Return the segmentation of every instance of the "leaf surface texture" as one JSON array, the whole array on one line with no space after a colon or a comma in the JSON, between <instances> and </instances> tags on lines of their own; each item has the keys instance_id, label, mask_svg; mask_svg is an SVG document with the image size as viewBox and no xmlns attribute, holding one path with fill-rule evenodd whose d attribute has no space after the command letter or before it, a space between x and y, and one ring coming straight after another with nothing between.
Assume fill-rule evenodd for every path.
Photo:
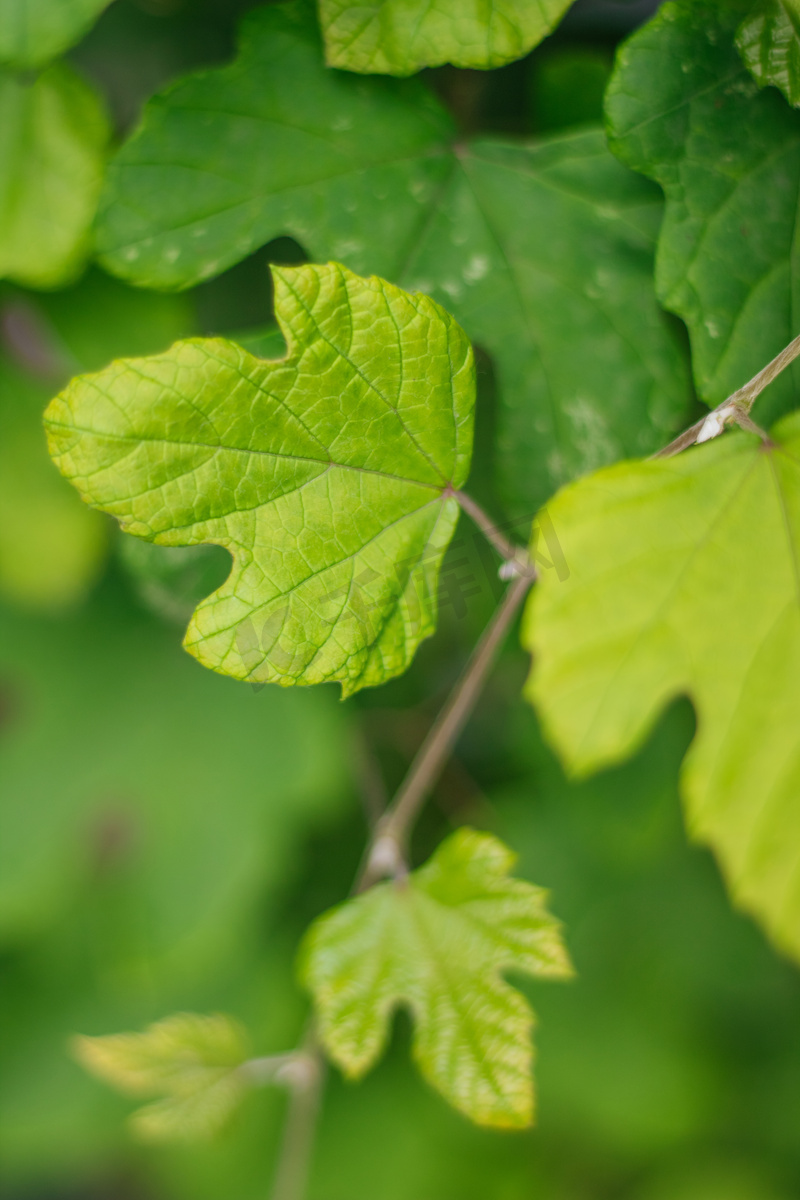
<instances>
[{"instance_id":1,"label":"leaf surface texture","mask_svg":"<svg viewBox=\"0 0 800 1200\"><path fill-rule=\"evenodd\" d=\"M320 0L320 17L325 38L327 61L333 66L356 72L408 75L427 67L450 63L459 67L492 69L525 55L552 31L572 0L359 0Z\"/></svg>"},{"instance_id":2,"label":"leaf surface texture","mask_svg":"<svg viewBox=\"0 0 800 1200\"><path fill-rule=\"evenodd\" d=\"M349 1077L359 1077L372 1066L386 1043L391 1012L401 1004L410 1009L415 1027L413 1054L423 1075L455 1106L479 1124L521 1128L531 1123L534 1112L531 1032L533 1016L526 999L499 976L507 968L544 978L568 978L571 970L556 921L546 912L544 891L508 876L515 856L494 837L463 828L448 838L427 864L401 883L383 883L320 918L310 929L301 952L301 971L317 1005L319 1032L328 1053Z\"/></svg>"},{"instance_id":3,"label":"leaf surface texture","mask_svg":"<svg viewBox=\"0 0 800 1200\"><path fill-rule=\"evenodd\" d=\"M180 288L217 273L279 234L290 233L317 262L335 258L361 274L371 272L434 296L495 359L499 385L500 486L513 513L528 516L564 480L620 456L645 453L664 443L681 423L689 396L683 352L655 299L652 280L653 252L662 206L656 189L615 162L600 131L571 134L540 145L508 144L491 138L456 143L450 118L418 82L355 78L324 69L319 43L300 6L288 5L253 12L243 26L240 56L233 65L188 78L149 103L142 126L112 162L97 234L107 268L139 285ZM590 343L593 368L587 374L574 350L578 330Z\"/></svg>"},{"instance_id":4,"label":"leaf surface texture","mask_svg":"<svg viewBox=\"0 0 800 1200\"><path fill-rule=\"evenodd\" d=\"M186 635L186 646L206 666L250 681L311 684L337 679L346 694L404 671L418 645L435 627L437 573L460 511L452 490L463 485L470 461L475 380L471 345L457 324L428 297L410 295L375 278L364 280L335 265L274 270L277 314L289 348L286 360L259 361L234 343L213 339L182 342L155 359L116 362L103 373L75 380L47 409L46 426L55 462L88 502L116 516L126 531L169 546L215 543L229 549L235 562L228 581L198 607Z\"/></svg>"},{"instance_id":5,"label":"leaf surface texture","mask_svg":"<svg viewBox=\"0 0 800 1200\"><path fill-rule=\"evenodd\" d=\"M767 451L752 435L734 433L673 459L619 464L568 487L548 507L571 572L565 583L543 576L530 603L523 637L535 657L528 692L568 767L579 775L622 759L643 740L661 709L679 694L688 694L697 710L698 732L684 765L682 785L690 833L715 848L735 901L761 918L778 946L800 956L800 747L797 722L800 693L800 420L795 414L775 428L776 445Z\"/></svg>"},{"instance_id":6,"label":"leaf surface texture","mask_svg":"<svg viewBox=\"0 0 800 1200\"><path fill-rule=\"evenodd\" d=\"M606 98L611 147L624 162L660 183L668 200L658 248L656 286L662 304L685 319L690 331L694 375L701 398L714 406L750 379L800 331L794 299L798 283L796 224L800 182L800 118L773 88L759 93L736 50L735 33L749 7L735 0L720 4L697 0L664 4L655 18L622 47ZM755 416L764 426L794 405L794 383L789 371L760 398Z\"/></svg>"}]
</instances>

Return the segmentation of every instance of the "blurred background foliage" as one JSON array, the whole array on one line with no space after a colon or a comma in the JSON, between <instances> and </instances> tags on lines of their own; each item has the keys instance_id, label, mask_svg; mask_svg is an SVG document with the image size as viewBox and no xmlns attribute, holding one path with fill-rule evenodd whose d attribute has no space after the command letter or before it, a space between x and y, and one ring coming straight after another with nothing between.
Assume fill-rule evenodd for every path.
<instances>
[{"instance_id":1,"label":"blurred background foliage","mask_svg":"<svg viewBox=\"0 0 800 1200\"><path fill-rule=\"evenodd\" d=\"M187 333L226 333L266 356L282 352L270 318L269 262L299 262L303 249L282 238L212 282L175 297L133 290L90 266L51 292L0 284L0 1193L5 1200L252 1200L266 1193L284 1102L270 1090L253 1097L226 1136L206 1147L141 1149L125 1130L126 1103L82 1073L66 1052L68 1036L138 1028L175 1010L230 1011L249 1025L258 1053L292 1046L307 1012L292 969L296 944L311 918L346 895L363 847L367 820L399 780L497 598L493 561L466 521L449 552L441 591L441 627L404 678L341 705L334 690L256 689L206 672L180 649L181 623L227 571L224 551L161 551L124 537L81 504L48 463L39 421L45 402L70 376L119 356L156 352ZM361 1085L346 1085L331 1071L311 1188L314 1200L784 1200L800 1194L800 980L748 920L732 912L711 856L686 844L677 799L677 772L694 727L689 705L674 706L635 761L583 784L567 783L518 695L528 664L512 641L416 833L415 858L422 860L453 823L496 830L519 853L521 874L551 888L579 974L570 986L525 986L537 1008L539 1121L533 1132L506 1136L475 1129L428 1091L408 1062L408 1023L400 1017L388 1058ZM466 130L538 135L597 121L616 43L657 6L637 0L587 0L577 3L558 32L527 58L490 74L444 68L424 74ZM68 58L104 95L118 140L131 129L147 96L188 69L229 59L243 2L220 0L115 0ZM489 465L493 415L492 363L480 354L479 448L470 488L499 518Z\"/></svg>"}]
</instances>

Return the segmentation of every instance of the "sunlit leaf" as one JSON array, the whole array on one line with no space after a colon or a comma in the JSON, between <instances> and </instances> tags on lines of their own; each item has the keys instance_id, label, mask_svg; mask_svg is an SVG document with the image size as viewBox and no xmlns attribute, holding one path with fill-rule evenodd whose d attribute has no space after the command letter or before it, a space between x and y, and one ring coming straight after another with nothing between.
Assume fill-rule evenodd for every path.
<instances>
[{"instance_id":1,"label":"sunlit leaf","mask_svg":"<svg viewBox=\"0 0 800 1200\"><path fill-rule=\"evenodd\" d=\"M546 912L544 891L509 876L514 854L494 837L463 828L449 837L426 865L405 880L381 884L320 918L308 933L301 956L301 973L316 1002L319 1032L328 1053L349 1077L359 1077L372 1066L387 1042L391 1012L400 1005L410 1009L415 1027L414 1056L423 1075L454 1105L478 1124L520 1128L532 1123L534 1111L531 1032L534 1017L525 998L500 977L509 969L553 980L570 977L571 970L557 922Z\"/></svg>"},{"instance_id":2,"label":"sunlit leaf","mask_svg":"<svg viewBox=\"0 0 800 1200\"><path fill-rule=\"evenodd\" d=\"M624 162L660 183L668 199L657 259L656 286L663 305L686 320L691 336L693 369L699 393L711 405L719 402L754 375L800 331L794 298L799 277L795 229L800 177L800 114L791 110L774 88L760 92L741 61L734 40L738 25L750 7L742 0L682 0L663 4L655 18L621 48L606 98L611 147ZM758 401L757 418L764 425L794 405L794 383L789 371Z\"/></svg>"},{"instance_id":3,"label":"sunlit leaf","mask_svg":"<svg viewBox=\"0 0 800 1200\"><path fill-rule=\"evenodd\" d=\"M778 946L800 956L800 742L797 719L800 689L800 417L787 417L774 433L778 443L767 450L753 435L734 433L673 459L621 464L567 487L548 507L571 573L562 583L545 573L531 601L523 639L535 655L528 692L569 769L580 775L623 758L642 742L664 704L687 692L697 711L698 733L684 766L682 782L689 831L716 850L735 902L761 918Z\"/></svg>"},{"instance_id":4,"label":"sunlit leaf","mask_svg":"<svg viewBox=\"0 0 800 1200\"><path fill-rule=\"evenodd\" d=\"M665 442L682 421L689 395L683 351L655 300L652 277L654 244L663 207L656 189L623 167L609 153L599 129L534 146L486 139L455 141L451 121L416 81L361 80L325 69L315 32L296 5L277 5L252 13L243 27L241 55L233 65L186 79L149 103L142 126L113 161L99 223L99 243L108 268L139 285L182 288L220 271L279 234L290 233L315 260L337 259L360 273L374 272L407 288L430 292L494 358L499 384L499 481L513 514L528 516L564 480L622 456L649 452Z\"/></svg>"},{"instance_id":5,"label":"sunlit leaf","mask_svg":"<svg viewBox=\"0 0 800 1200\"><path fill-rule=\"evenodd\" d=\"M320 14L329 65L357 72L409 75L423 68L448 63L461 67L494 68L523 56L552 31L572 0L474 0L367 0L355 4L350 0L320 0Z\"/></svg>"},{"instance_id":6,"label":"sunlit leaf","mask_svg":"<svg viewBox=\"0 0 800 1200\"><path fill-rule=\"evenodd\" d=\"M78 273L89 252L88 236L102 181L104 154L110 133L107 117L97 93L66 64L56 64L33 78L0 71L0 276L33 287L52 287L67 282Z\"/></svg>"},{"instance_id":7,"label":"sunlit leaf","mask_svg":"<svg viewBox=\"0 0 800 1200\"><path fill-rule=\"evenodd\" d=\"M274 269L277 315L289 348L287 359L258 360L233 343L217 339L184 341L157 358L117 362L100 375L78 378L47 408L46 427L55 462L88 502L116 516L126 531L169 546L215 543L231 551L235 564L227 582L198 607L187 632L185 645L206 666L250 681L310 684L339 679L346 694L404 671L420 641L435 629L437 571L459 514L453 489L463 485L470 461L475 382L471 346L453 319L425 296L411 296L377 279L363 280L336 265Z\"/></svg>"},{"instance_id":8,"label":"sunlit leaf","mask_svg":"<svg viewBox=\"0 0 800 1200\"><path fill-rule=\"evenodd\" d=\"M800 4L795 0L760 0L742 24L737 37L737 45L749 70L760 85L773 85L779 88L793 106L800 106Z\"/></svg>"},{"instance_id":9,"label":"sunlit leaf","mask_svg":"<svg viewBox=\"0 0 800 1200\"><path fill-rule=\"evenodd\" d=\"M141 1136L149 1140L193 1139L211 1136L226 1124L246 1093L248 1086L245 1076L238 1069L248 1057L247 1039L243 1029L230 1018L219 1014L209 1017L182 1012L152 1025L145 1032L93 1037L80 1036L73 1039L73 1054L85 1068L120 1091L133 1096L160 1097L157 1101L137 1111L132 1118L133 1126Z\"/></svg>"}]
</instances>

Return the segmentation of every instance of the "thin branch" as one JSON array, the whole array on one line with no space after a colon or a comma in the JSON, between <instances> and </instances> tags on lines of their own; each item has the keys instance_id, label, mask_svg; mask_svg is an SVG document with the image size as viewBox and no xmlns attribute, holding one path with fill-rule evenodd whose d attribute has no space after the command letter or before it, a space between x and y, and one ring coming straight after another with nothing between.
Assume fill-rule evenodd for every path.
<instances>
[{"instance_id":1,"label":"thin branch","mask_svg":"<svg viewBox=\"0 0 800 1200\"><path fill-rule=\"evenodd\" d=\"M295 1055L292 1077L285 1080L290 1086L289 1107L279 1159L270 1200L304 1200L325 1073L325 1060L313 1030L307 1037L302 1054Z\"/></svg>"},{"instance_id":2,"label":"thin branch","mask_svg":"<svg viewBox=\"0 0 800 1200\"><path fill-rule=\"evenodd\" d=\"M413 762L396 798L375 826L362 864L352 890L359 894L385 875L399 876L405 873L404 850L410 831L428 792L438 777L455 742L471 714L508 629L537 575L525 552L506 541L481 510L467 497L466 509L508 561L514 562L517 572L450 695ZM313 1025L307 1034L302 1051L282 1058L276 1072L275 1059L253 1060L255 1072L260 1065L265 1073L289 1084L291 1091L288 1115L271 1200L303 1200L310 1164L324 1076L324 1056ZM490 536L485 525L491 528L495 537ZM457 494L462 505L462 493Z\"/></svg>"},{"instance_id":3,"label":"thin branch","mask_svg":"<svg viewBox=\"0 0 800 1200\"><path fill-rule=\"evenodd\" d=\"M444 707L431 728L392 804L376 828L355 891L365 890L385 874L403 874L406 845L410 831L428 792L440 774L445 762L473 709L508 630L535 578L534 569L530 569L511 583Z\"/></svg>"},{"instance_id":4,"label":"thin branch","mask_svg":"<svg viewBox=\"0 0 800 1200\"><path fill-rule=\"evenodd\" d=\"M707 415L682 433L665 447L651 457L664 458L673 456L692 445L712 439L722 433L727 424L737 424L741 427L755 433L768 443L769 438L748 416L757 397L772 382L800 355L800 336L798 336L752 379L732 394Z\"/></svg>"},{"instance_id":5,"label":"thin branch","mask_svg":"<svg viewBox=\"0 0 800 1200\"><path fill-rule=\"evenodd\" d=\"M518 561L521 556L526 557L525 549L517 545L507 538L478 504L466 492L455 490L452 492L459 504L501 556L504 561Z\"/></svg>"}]
</instances>

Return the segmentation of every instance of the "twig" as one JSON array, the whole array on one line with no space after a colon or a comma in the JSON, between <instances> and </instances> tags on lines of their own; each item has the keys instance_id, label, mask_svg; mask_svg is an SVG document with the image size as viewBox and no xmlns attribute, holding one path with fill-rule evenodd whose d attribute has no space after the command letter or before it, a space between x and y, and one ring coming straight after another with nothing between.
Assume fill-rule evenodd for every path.
<instances>
[{"instance_id":1,"label":"twig","mask_svg":"<svg viewBox=\"0 0 800 1200\"><path fill-rule=\"evenodd\" d=\"M692 445L710 440L720 435L728 424L737 424L761 437L765 442L769 442L768 435L750 419L749 414L755 400L768 385L800 355L800 336L798 336L752 379L736 391L707 415L682 433L665 447L651 457L658 458L672 457Z\"/></svg>"},{"instance_id":2,"label":"twig","mask_svg":"<svg viewBox=\"0 0 800 1200\"><path fill-rule=\"evenodd\" d=\"M279 1159L270 1200L303 1200L311 1159L311 1154L325 1073L325 1060L313 1029L307 1036L302 1054L294 1056L293 1077L284 1081L290 1083L289 1107Z\"/></svg>"},{"instance_id":3,"label":"twig","mask_svg":"<svg viewBox=\"0 0 800 1200\"><path fill-rule=\"evenodd\" d=\"M381 877L389 874L402 875L405 870L405 849L410 830L429 790L439 775L446 759L472 711L510 625L535 578L535 571L531 567L511 583L444 707L431 728L392 804L376 828L355 888L357 892L364 891Z\"/></svg>"},{"instance_id":4,"label":"twig","mask_svg":"<svg viewBox=\"0 0 800 1200\"><path fill-rule=\"evenodd\" d=\"M487 539L494 547L505 562L516 562L527 555L524 548L518 546L506 537L479 505L466 492L454 490L453 494L461 507L478 527Z\"/></svg>"},{"instance_id":5,"label":"twig","mask_svg":"<svg viewBox=\"0 0 800 1200\"><path fill-rule=\"evenodd\" d=\"M501 555L515 564L516 573L463 672L417 754L393 802L375 826L352 892L359 893L387 875L400 876L405 873L405 847L410 831L431 786L438 777L453 746L472 711L508 629L537 575L524 551L515 547L494 529ZM291 1085L290 1105L271 1200L303 1200L324 1076L324 1059L321 1046L312 1025L300 1053L286 1057L288 1061L280 1069L283 1080ZM483 520L495 529L479 507L466 497L480 519L464 506L488 536ZM304 1063L309 1077L288 1077L289 1068L295 1071ZM274 1060L263 1060L267 1071L272 1071Z\"/></svg>"}]
</instances>

